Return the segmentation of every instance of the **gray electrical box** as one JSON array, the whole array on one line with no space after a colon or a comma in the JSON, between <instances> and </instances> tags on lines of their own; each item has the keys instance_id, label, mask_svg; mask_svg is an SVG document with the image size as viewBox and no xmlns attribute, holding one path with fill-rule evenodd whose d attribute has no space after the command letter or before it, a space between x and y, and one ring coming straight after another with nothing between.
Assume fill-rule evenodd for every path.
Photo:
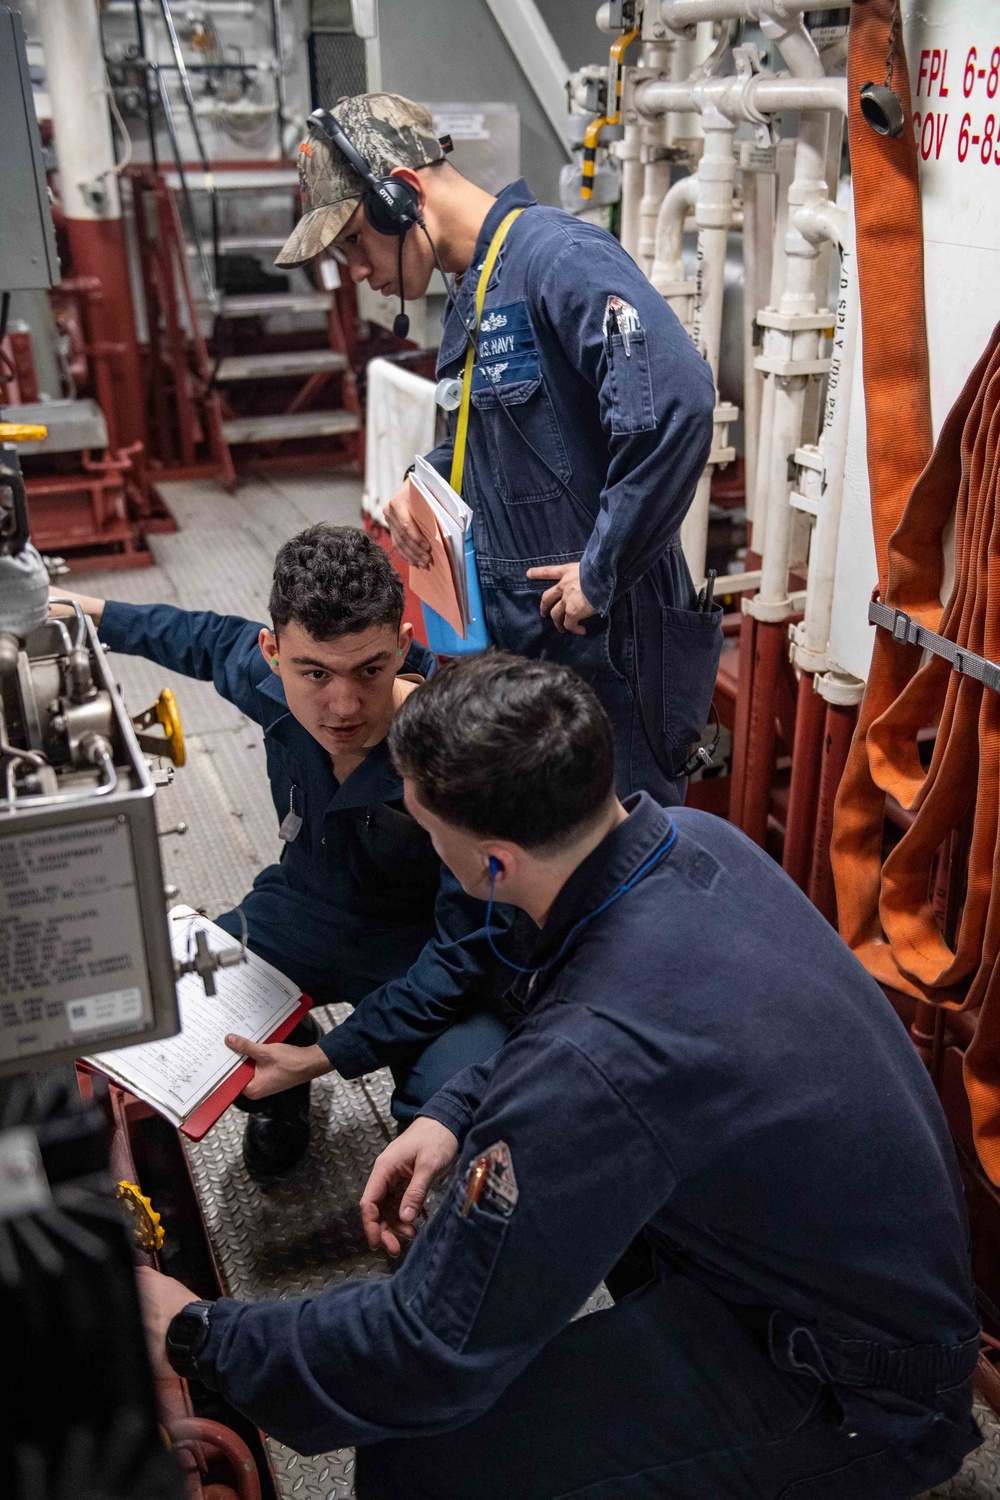
<instances>
[{"instance_id":1,"label":"gray electrical box","mask_svg":"<svg viewBox=\"0 0 1000 1500\"><path fill-rule=\"evenodd\" d=\"M0 293L44 289L58 283L61 278L44 167L40 135L34 108L21 16L0 5Z\"/></svg>"}]
</instances>

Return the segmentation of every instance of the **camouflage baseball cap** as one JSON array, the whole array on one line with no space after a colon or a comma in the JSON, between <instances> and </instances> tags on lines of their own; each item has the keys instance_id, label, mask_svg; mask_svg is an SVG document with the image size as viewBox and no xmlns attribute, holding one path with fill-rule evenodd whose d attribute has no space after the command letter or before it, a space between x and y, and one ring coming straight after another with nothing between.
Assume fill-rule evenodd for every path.
<instances>
[{"instance_id":1,"label":"camouflage baseball cap","mask_svg":"<svg viewBox=\"0 0 1000 1500\"><path fill-rule=\"evenodd\" d=\"M387 93L371 93L340 99L331 111L360 155L366 158L376 176L388 176L395 167L418 168L441 159L444 153L428 109L401 96ZM364 183L335 147L318 129L312 127L297 156L303 215L274 263L278 266L297 266L316 256L334 240L363 197Z\"/></svg>"}]
</instances>

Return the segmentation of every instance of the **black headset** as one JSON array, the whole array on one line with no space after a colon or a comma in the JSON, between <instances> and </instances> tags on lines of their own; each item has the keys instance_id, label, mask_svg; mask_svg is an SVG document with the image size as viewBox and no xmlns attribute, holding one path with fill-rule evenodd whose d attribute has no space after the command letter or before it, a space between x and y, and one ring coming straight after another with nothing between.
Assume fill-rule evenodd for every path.
<instances>
[{"instance_id":1,"label":"black headset","mask_svg":"<svg viewBox=\"0 0 1000 1500\"><path fill-rule=\"evenodd\" d=\"M376 176L370 165L353 144L335 117L326 109L318 108L309 115L309 122L333 143L364 183L366 190L362 201L366 220L380 234L399 237L399 286L401 310L394 321L393 334L404 339L409 331L409 321L404 309L402 266L403 243L410 228L418 225L426 237L445 287L448 300L460 322L474 354L478 355L478 329L467 325L439 260L437 251L420 214L417 194L412 186L399 178ZM721 727L713 699L712 709L716 719L716 734L710 749L701 748L678 769L669 769L660 759L656 743L647 726L642 696L637 693L644 732L655 761L667 779L689 776L697 767L710 765L721 734ZM534 446L516 422L505 402L498 400L499 406L519 437L577 506L587 514L586 510L566 481ZM446 155L452 148L451 137L443 137L441 142ZM629 596L630 621L635 636L632 602Z\"/></svg>"},{"instance_id":2,"label":"black headset","mask_svg":"<svg viewBox=\"0 0 1000 1500\"><path fill-rule=\"evenodd\" d=\"M363 204L366 219L377 232L386 235L403 237L420 219L418 199L415 189L408 183L394 176L379 177L375 175L369 163L356 148L337 120L328 110L318 108L309 115L309 122L317 127L336 147L366 186Z\"/></svg>"},{"instance_id":3,"label":"black headset","mask_svg":"<svg viewBox=\"0 0 1000 1500\"><path fill-rule=\"evenodd\" d=\"M405 237L411 228L422 223L417 193L410 184L394 176L377 176L366 158L358 151L337 120L328 110L318 108L309 115L309 122L333 144L364 183L365 191L362 202L366 220L378 233L398 238L398 271L400 311L393 323L393 334L399 338L407 338L410 321L405 313L405 297L403 285L403 248Z\"/></svg>"}]
</instances>

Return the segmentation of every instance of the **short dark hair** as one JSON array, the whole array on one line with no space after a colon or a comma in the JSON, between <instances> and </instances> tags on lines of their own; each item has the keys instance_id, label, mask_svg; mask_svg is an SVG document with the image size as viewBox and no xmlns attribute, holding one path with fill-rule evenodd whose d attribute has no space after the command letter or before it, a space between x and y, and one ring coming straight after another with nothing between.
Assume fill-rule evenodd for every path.
<instances>
[{"instance_id":1,"label":"short dark hair","mask_svg":"<svg viewBox=\"0 0 1000 1500\"><path fill-rule=\"evenodd\" d=\"M558 847L571 842L606 807L615 787L611 723L589 685L565 666L491 651L449 663L407 698L395 716L388 739L392 758L401 775L412 778L426 807L445 821L482 836L508 839L524 848Z\"/></svg>"},{"instance_id":2,"label":"short dark hair","mask_svg":"<svg viewBox=\"0 0 1000 1500\"><path fill-rule=\"evenodd\" d=\"M321 522L295 535L279 549L275 562L269 609L276 635L292 620L299 624L316 640L325 641L383 624L399 628L405 600L402 583L386 552L364 531L356 527L337 527Z\"/></svg>"}]
</instances>

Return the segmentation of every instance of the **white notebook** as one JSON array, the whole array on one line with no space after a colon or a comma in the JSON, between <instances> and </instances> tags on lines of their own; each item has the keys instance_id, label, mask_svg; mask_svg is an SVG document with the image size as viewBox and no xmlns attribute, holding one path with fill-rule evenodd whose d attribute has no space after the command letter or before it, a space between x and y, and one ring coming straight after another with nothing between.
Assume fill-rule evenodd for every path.
<instances>
[{"instance_id":1,"label":"white notebook","mask_svg":"<svg viewBox=\"0 0 1000 1500\"><path fill-rule=\"evenodd\" d=\"M224 1036L233 1031L253 1041L267 1041L300 1006L301 992L298 986L261 958L248 951L245 963L215 971L216 996L208 997L198 974L186 974L176 983L182 1031L177 1036L91 1056L83 1060L149 1104L178 1128L186 1124L243 1064L243 1060L225 1045ZM231 935L188 907L177 906L168 913L174 957L184 958L194 951L194 935L199 929L207 932L211 949L238 947Z\"/></svg>"}]
</instances>

